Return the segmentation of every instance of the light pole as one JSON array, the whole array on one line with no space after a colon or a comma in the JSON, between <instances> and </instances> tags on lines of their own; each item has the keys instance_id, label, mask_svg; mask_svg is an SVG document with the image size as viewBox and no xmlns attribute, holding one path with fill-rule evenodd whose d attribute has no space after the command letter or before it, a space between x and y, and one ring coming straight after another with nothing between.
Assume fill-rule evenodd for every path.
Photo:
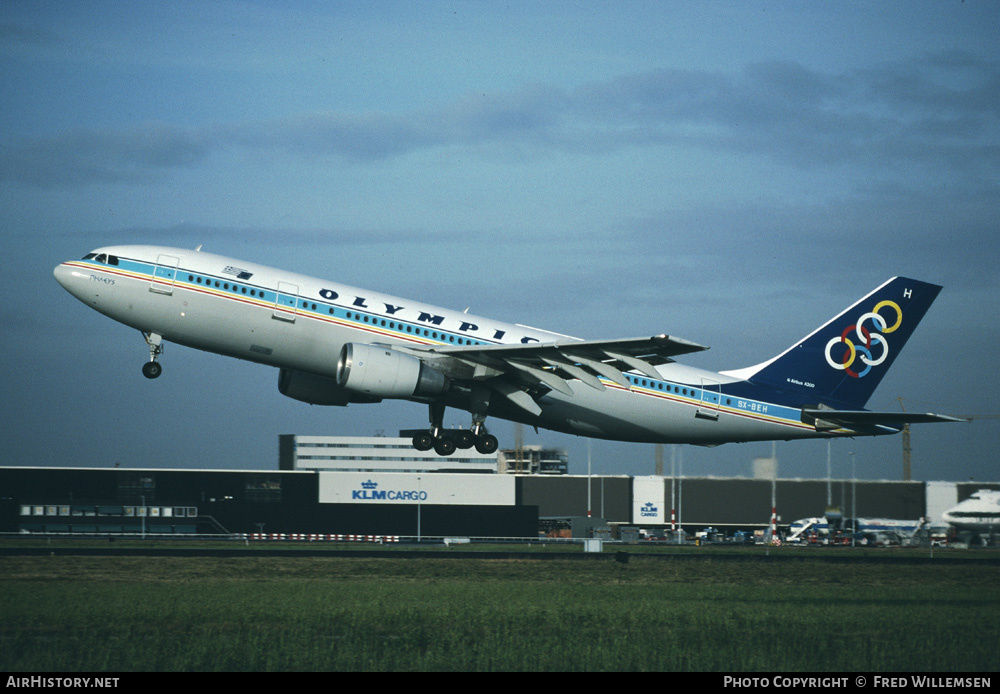
<instances>
[{"instance_id":1,"label":"light pole","mask_svg":"<svg viewBox=\"0 0 1000 694\"><path fill-rule=\"evenodd\" d=\"M587 445L588 462L587 485L587 516L589 520L592 516L592 493L591 486L592 480L591 447L591 442L588 438Z\"/></svg>"},{"instance_id":2,"label":"light pole","mask_svg":"<svg viewBox=\"0 0 1000 694\"><path fill-rule=\"evenodd\" d=\"M854 548L858 526L856 510L856 457L855 452L849 452L849 456L851 457L852 475L852 509L851 513L853 526L852 531L851 546Z\"/></svg>"}]
</instances>

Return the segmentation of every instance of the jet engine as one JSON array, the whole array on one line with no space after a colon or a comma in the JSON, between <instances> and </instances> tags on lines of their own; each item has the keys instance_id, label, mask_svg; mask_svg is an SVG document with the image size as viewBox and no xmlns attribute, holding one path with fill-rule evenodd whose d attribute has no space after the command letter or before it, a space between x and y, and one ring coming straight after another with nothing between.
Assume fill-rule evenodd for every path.
<instances>
[{"instance_id":1,"label":"jet engine","mask_svg":"<svg viewBox=\"0 0 1000 694\"><path fill-rule=\"evenodd\" d=\"M428 396L442 394L448 390L449 382L445 376L414 356L386 347L360 343L348 343L343 346L337 367L337 385L350 391L377 398L405 398L415 396Z\"/></svg>"},{"instance_id":2,"label":"jet engine","mask_svg":"<svg viewBox=\"0 0 1000 694\"><path fill-rule=\"evenodd\" d=\"M281 394L296 400L315 405L334 406L346 406L350 403L379 402L378 398L367 397L346 390L338 385L335 379L309 373L282 368L279 373L278 389Z\"/></svg>"}]
</instances>

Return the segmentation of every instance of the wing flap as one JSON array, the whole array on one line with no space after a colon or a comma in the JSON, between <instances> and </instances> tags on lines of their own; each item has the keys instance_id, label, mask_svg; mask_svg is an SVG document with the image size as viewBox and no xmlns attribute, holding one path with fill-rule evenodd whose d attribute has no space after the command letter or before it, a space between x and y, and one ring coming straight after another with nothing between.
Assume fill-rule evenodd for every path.
<instances>
[{"instance_id":1,"label":"wing flap","mask_svg":"<svg viewBox=\"0 0 1000 694\"><path fill-rule=\"evenodd\" d=\"M662 334L649 337L605 340L575 340L570 338L544 343L477 345L438 345L422 348L405 348L407 352L423 359L432 359L452 380L481 382L522 409L536 415L540 410L528 391L541 386L568 396L574 395L568 382L575 380L597 390L605 390L603 378L622 387L631 389L624 371L633 370L654 378L660 378L655 365L671 362L675 356L705 350L707 346Z\"/></svg>"},{"instance_id":2,"label":"wing flap","mask_svg":"<svg viewBox=\"0 0 1000 694\"><path fill-rule=\"evenodd\" d=\"M506 364L536 380L565 395L572 396L573 392L565 380L561 378L553 371L541 369L527 364L523 364L512 359L504 359Z\"/></svg>"},{"instance_id":3,"label":"wing flap","mask_svg":"<svg viewBox=\"0 0 1000 694\"><path fill-rule=\"evenodd\" d=\"M597 390L602 390L606 389L597 376L572 362L568 359L542 356L542 360L548 364L562 370L583 383Z\"/></svg>"}]
</instances>

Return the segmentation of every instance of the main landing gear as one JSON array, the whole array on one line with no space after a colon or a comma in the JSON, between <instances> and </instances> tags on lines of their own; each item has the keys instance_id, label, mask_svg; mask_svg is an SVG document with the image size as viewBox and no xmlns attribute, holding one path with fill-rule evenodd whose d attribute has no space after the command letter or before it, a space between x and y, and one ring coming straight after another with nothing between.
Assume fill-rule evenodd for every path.
<instances>
[{"instance_id":1,"label":"main landing gear","mask_svg":"<svg viewBox=\"0 0 1000 694\"><path fill-rule=\"evenodd\" d=\"M149 379L154 379L159 377L162 372L162 366L158 363L157 359L163 351L162 340L162 336L154 333L150 333L142 332L143 336L149 348L150 360L142 366L142 374Z\"/></svg>"},{"instance_id":2,"label":"main landing gear","mask_svg":"<svg viewBox=\"0 0 1000 694\"><path fill-rule=\"evenodd\" d=\"M412 438L412 446L419 451L426 451L433 448L439 456L450 456L458 449L468 449L474 447L481 454L488 455L496 452L499 447L499 440L494 436L487 433L484 425L485 415L478 416L474 411L473 416L472 429L449 432L444 431L442 422L445 408L444 404L434 403L429 406L431 427L429 431L419 433Z\"/></svg>"}]
</instances>

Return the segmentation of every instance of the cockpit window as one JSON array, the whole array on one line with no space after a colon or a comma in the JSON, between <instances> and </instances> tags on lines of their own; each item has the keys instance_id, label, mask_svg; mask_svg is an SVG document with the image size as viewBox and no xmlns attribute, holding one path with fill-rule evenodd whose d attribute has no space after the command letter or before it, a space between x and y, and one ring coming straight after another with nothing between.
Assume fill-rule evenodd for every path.
<instances>
[{"instance_id":1,"label":"cockpit window","mask_svg":"<svg viewBox=\"0 0 1000 694\"><path fill-rule=\"evenodd\" d=\"M89 253L83 257L83 260L88 260L93 259L95 258L97 254L95 253Z\"/></svg>"},{"instance_id":2,"label":"cockpit window","mask_svg":"<svg viewBox=\"0 0 1000 694\"><path fill-rule=\"evenodd\" d=\"M116 256L102 253L98 254L90 253L83 259L94 259L95 262L117 266L119 263L119 258Z\"/></svg>"}]
</instances>

